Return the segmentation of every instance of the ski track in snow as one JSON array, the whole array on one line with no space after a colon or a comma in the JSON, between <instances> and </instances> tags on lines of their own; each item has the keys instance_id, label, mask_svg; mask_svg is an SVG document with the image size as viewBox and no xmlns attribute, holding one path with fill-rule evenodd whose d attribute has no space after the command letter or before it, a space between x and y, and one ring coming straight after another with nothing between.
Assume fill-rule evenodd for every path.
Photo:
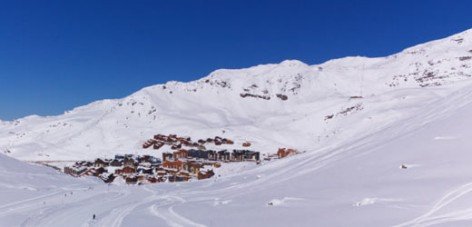
<instances>
[{"instance_id":1,"label":"ski track in snow","mask_svg":"<svg viewBox=\"0 0 472 227\"><path fill-rule=\"evenodd\" d=\"M156 204L149 207L151 213L158 217L162 219L170 226L174 227L191 226L200 227L204 227L205 225L200 224L190 220L180 215L174 211L174 206L177 204L185 203L185 200L179 197L175 196L169 196L157 201L159 205ZM164 200L165 202L161 202Z\"/></svg>"},{"instance_id":2,"label":"ski track in snow","mask_svg":"<svg viewBox=\"0 0 472 227\"><path fill-rule=\"evenodd\" d=\"M12 212L18 211L20 209L27 209L33 206L37 205L38 202L46 201L47 200L54 196L61 194L61 195L65 192L61 191L58 191L36 197L19 201L0 206L0 217L9 213Z\"/></svg>"},{"instance_id":3,"label":"ski track in snow","mask_svg":"<svg viewBox=\"0 0 472 227\"><path fill-rule=\"evenodd\" d=\"M397 225L397 227L408 226L428 226L461 220L468 220L472 219L472 208L463 210L459 210L454 212L449 212L441 215L441 210L445 209L455 201L472 192L472 183L468 183L457 188L447 193L440 199L436 202L434 204L430 210L424 214L410 221Z\"/></svg>"},{"instance_id":4,"label":"ski track in snow","mask_svg":"<svg viewBox=\"0 0 472 227\"><path fill-rule=\"evenodd\" d=\"M23 223L22 226L66 226L77 217L82 217L82 220L86 220L88 221L92 219L92 214L90 208L97 205L93 203L100 200L102 204L114 202L127 196L130 193L108 192L102 192L98 193L90 192L85 192L85 196L76 201L70 202L66 200L73 198L63 198L62 194L59 198L55 197L56 202L53 204L47 204L45 207L41 208L39 213L29 217L28 220Z\"/></svg>"}]
</instances>

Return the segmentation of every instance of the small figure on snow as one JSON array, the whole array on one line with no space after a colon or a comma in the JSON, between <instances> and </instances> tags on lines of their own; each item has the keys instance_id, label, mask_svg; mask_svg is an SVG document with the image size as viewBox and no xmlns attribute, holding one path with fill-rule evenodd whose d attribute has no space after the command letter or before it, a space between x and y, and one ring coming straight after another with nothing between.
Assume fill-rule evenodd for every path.
<instances>
[{"instance_id":1,"label":"small figure on snow","mask_svg":"<svg viewBox=\"0 0 472 227\"><path fill-rule=\"evenodd\" d=\"M97 219L96 218L96 215L94 213L93 215L93 220Z\"/></svg>"}]
</instances>

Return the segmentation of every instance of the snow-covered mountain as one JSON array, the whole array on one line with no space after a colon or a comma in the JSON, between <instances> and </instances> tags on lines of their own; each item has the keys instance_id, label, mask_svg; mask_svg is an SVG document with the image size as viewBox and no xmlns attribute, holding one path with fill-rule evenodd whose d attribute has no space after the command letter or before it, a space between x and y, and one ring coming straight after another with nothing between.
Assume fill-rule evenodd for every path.
<instances>
[{"instance_id":1,"label":"snow-covered mountain","mask_svg":"<svg viewBox=\"0 0 472 227\"><path fill-rule=\"evenodd\" d=\"M397 54L381 58L349 57L311 66L295 60L235 70L218 70L199 80L187 83L174 82L145 88L123 99L99 101L70 111L60 116L45 117L33 116L9 122L0 122L0 148L6 155L22 160L78 160L133 152L138 153L155 152L141 149L142 143L156 133L171 133L198 138L218 135L233 138L239 147L243 141L251 141L255 150L272 153L279 147L291 147L308 152L243 171L239 170L224 177L196 182L140 186L107 186L93 180L69 178L53 189L46 187L47 183L24 184L37 176L48 176L51 181L60 182L67 176L52 173L45 167L32 166L0 155L0 167L12 165L0 170L0 179L10 179L0 186L4 196L0 196L0 225L49 226L64 226L97 225L106 226L135 225L150 226L166 224L170 226L288 226L372 226L448 224L470 226L472 201L470 197L472 171L469 167L472 160L469 152L472 102L472 29L450 37L409 48ZM90 220L92 214L97 214L98 220ZM17 176L17 169L25 172Z\"/></svg>"},{"instance_id":2,"label":"snow-covered mountain","mask_svg":"<svg viewBox=\"0 0 472 227\"><path fill-rule=\"evenodd\" d=\"M145 88L125 98L116 100L104 100L80 107L59 116L46 117L32 116L10 122L0 123L0 148L10 151L9 155L23 160L80 159L105 155L118 152L139 152L142 142L158 132L199 137L221 135L223 130L238 141L251 140L257 149L273 152L279 146L295 147L301 150L313 150L344 138L361 137L379 130L402 119L412 116L424 106L467 85L472 73L472 30L443 39L409 48L397 54L380 58L348 57L310 66L295 60L289 60L276 64L261 65L244 69L230 70L226 69L218 70L199 80L187 83L174 82ZM325 119L332 115L333 119Z\"/></svg>"}]
</instances>

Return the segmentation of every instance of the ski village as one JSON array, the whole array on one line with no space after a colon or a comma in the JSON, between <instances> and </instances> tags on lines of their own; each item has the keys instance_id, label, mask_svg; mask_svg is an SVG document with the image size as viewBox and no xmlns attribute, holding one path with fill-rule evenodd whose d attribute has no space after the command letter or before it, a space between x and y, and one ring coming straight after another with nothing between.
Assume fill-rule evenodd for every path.
<instances>
[{"instance_id":1,"label":"ski village","mask_svg":"<svg viewBox=\"0 0 472 227\"><path fill-rule=\"evenodd\" d=\"M93 161L77 161L71 166L64 166L63 172L75 177L90 176L98 177L106 183L113 183L118 177L128 184L138 184L168 182L180 182L205 179L213 177L215 174L214 168L219 168L226 163L239 162L251 162L258 165L263 161L269 161L293 155L299 153L295 149L285 148L279 148L276 154L267 155L262 159L259 151L250 150L251 142L243 142L240 146L244 149L235 149L231 150L223 149L218 151L214 150L206 149L205 145L212 144L217 146L224 145L235 145L234 141L227 138L217 137L197 140L193 142L191 137L180 137L174 134L167 135L157 134L142 145L142 149L149 149L158 150L167 145L174 152L163 152L161 158L151 155L136 155L132 154L116 155L112 159L98 158Z\"/></svg>"}]
</instances>

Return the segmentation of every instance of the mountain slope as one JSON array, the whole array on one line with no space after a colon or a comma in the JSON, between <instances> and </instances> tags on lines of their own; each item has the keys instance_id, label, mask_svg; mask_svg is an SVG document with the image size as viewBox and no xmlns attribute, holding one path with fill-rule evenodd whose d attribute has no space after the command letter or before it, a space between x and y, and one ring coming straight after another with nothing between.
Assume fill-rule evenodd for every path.
<instances>
[{"instance_id":1,"label":"mountain slope","mask_svg":"<svg viewBox=\"0 0 472 227\"><path fill-rule=\"evenodd\" d=\"M2 199L13 198L18 201L5 202L0 208L0 226L136 226L250 226L285 226L289 225L304 226L344 226L348 225L361 226L426 226L436 224L459 226L469 226L472 215L470 208L472 204L471 168L472 156L470 152L472 134L469 129L472 125L472 84L422 107L422 111L380 132L346 142L342 141L289 158L267 163L260 167L224 177L186 183L160 184L140 186L124 186L97 184L88 179L65 178L42 167L34 167L0 155L1 170L0 179L17 179L1 186ZM26 181L21 179L47 175L52 174L48 182L42 182L40 178L31 186L9 190L12 185L23 185ZM29 191L33 188L34 194L18 194L20 190ZM49 189L50 180L58 185ZM97 216L96 220L91 219L93 214Z\"/></svg>"},{"instance_id":2,"label":"mountain slope","mask_svg":"<svg viewBox=\"0 0 472 227\"><path fill-rule=\"evenodd\" d=\"M416 46L384 58L349 57L311 66L295 60L237 70L218 70L206 77L190 83L171 82L145 88L123 99L99 101L70 111L60 116L45 117L33 116L10 122L0 122L0 148L5 154L23 160L65 160L86 159L123 153L156 153L141 149L141 143L156 133L175 133L200 138L221 135L235 139L237 148L245 140L253 141L253 149L274 153L279 146L294 147L306 153L275 161L265 162L256 168L239 169L223 176L194 182L137 186L106 185L89 178L72 179L46 167L30 165L0 154L0 226L245 226L344 226L441 225L470 226L472 200L470 138L472 104L472 34L470 30L447 38Z\"/></svg>"},{"instance_id":3,"label":"mountain slope","mask_svg":"<svg viewBox=\"0 0 472 227\"><path fill-rule=\"evenodd\" d=\"M123 99L99 101L73 110L59 116L47 117L32 116L10 122L0 123L0 147L11 156L24 160L74 160L130 152L146 152L139 149L142 142L157 132L174 133L201 138L208 136L222 135L223 131L240 142L247 140L253 141L256 149L273 152L278 146L287 146L305 150L322 147L334 140L362 136L381 129L413 114L423 106L466 85L472 75L472 30L443 39L409 48L397 54L382 58L351 57L329 61L323 64L310 66L295 60L284 61L279 64L271 64L236 70L217 70L206 77L190 83L171 82L145 88ZM367 124L375 124L375 128L368 127ZM325 119L332 115L332 119Z\"/></svg>"}]
</instances>

